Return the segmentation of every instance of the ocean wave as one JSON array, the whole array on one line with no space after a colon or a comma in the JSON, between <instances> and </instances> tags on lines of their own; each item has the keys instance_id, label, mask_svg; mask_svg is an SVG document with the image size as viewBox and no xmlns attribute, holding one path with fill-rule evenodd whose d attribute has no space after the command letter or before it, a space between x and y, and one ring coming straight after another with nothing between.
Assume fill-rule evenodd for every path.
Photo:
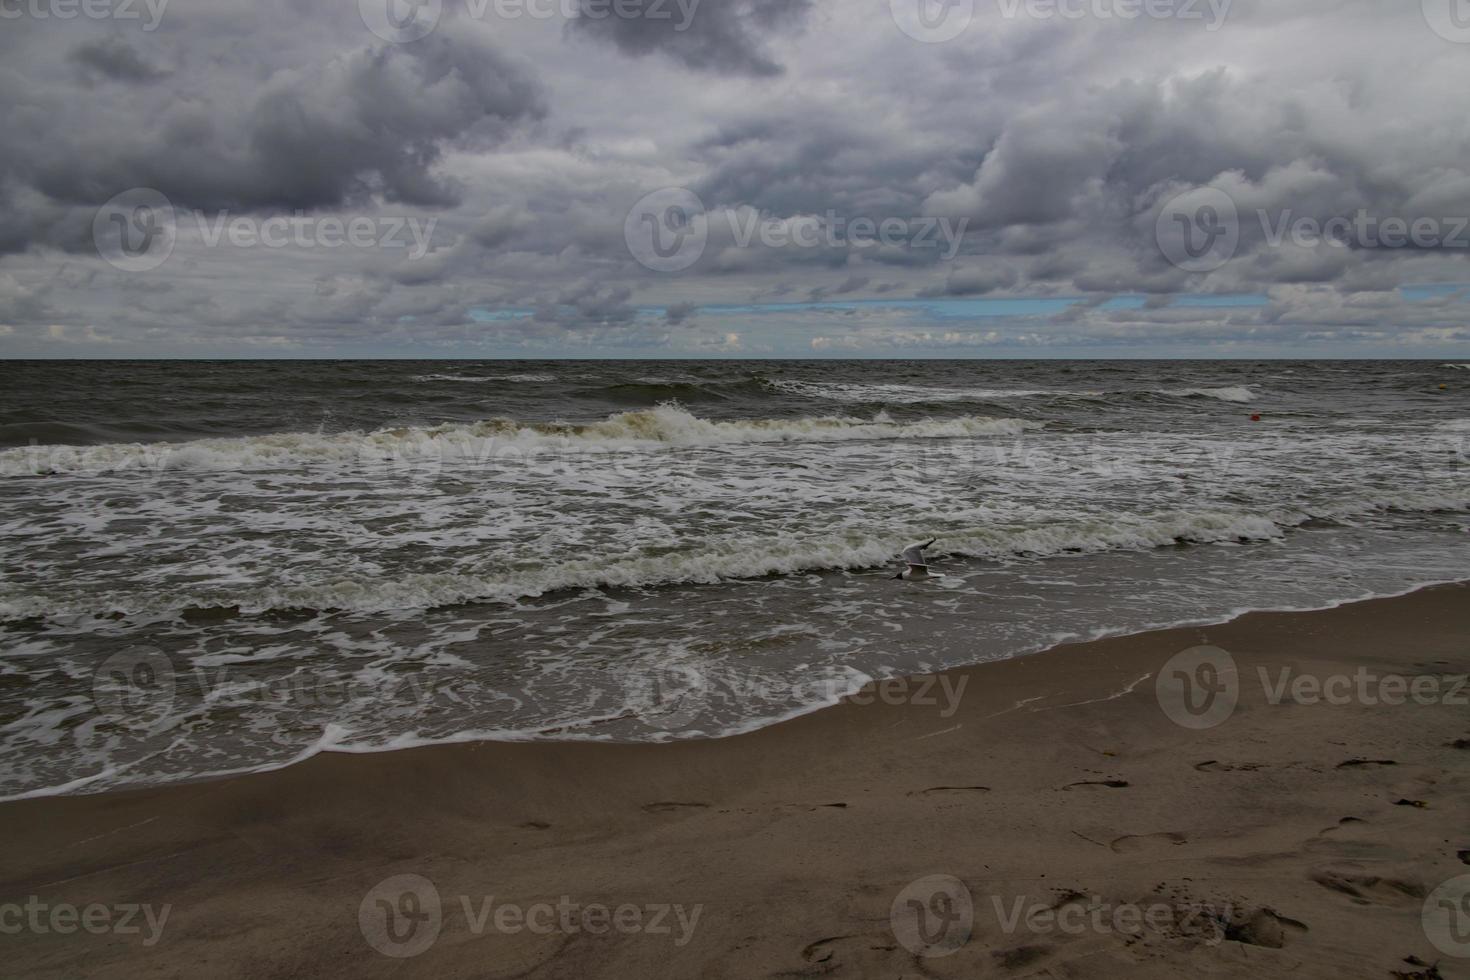
<instances>
[{"instance_id":1,"label":"ocean wave","mask_svg":"<svg viewBox=\"0 0 1470 980\"><path fill-rule=\"evenodd\" d=\"M488 574L422 573L381 580L348 579L227 591L114 592L70 599L31 595L0 597L0 621L77 616L156 616L196 609L237 609L248 615L278 610L382 612L436 608L472 602L515 601L570 590L604 587L643 587L717 583L775 575L876 568L893 563L901 550L926 532L913 527L900 534L868 537L855 530L779 538L760 536L718 539L682 553L637 554L631 557L598 556ZM1363 499L1304 509L1285 507L1265 514L1223 510L1185 511L1037 525L994 524L944 532L930 555L980 559L999 559L1146 550L1169 546L1281 540L1290 529L1323 520L1348 520L1375 512L1462 512L1470 508L1470 498L1410 494L1390 499ZM487 557L487 565L504 567L501 558Z\"/></svg>"},{"instance_id":2,"label":"ocean wave","mask_svg":"<svg viewBox=\"0 0 1470 980\"><path fill-rule=\"evenodd\" d=\"M38 446L0 451L0 476L185 471L244 471L328 464L381 464L397 460L451 460L484 461L502 455L594 449L650 449L760 443L962 438L1016 434L1041 427L1041 423L1018 419L975 416L907 422L832 416L779 419L711 420L697 417L678 404L663 404L651 409L618 413L593 424L531 423L501 418L472 423L333 433L285 433L247 437L196 440L182 443L114 444L95 446Z\"/></svg>"},{"instance_id":3,"label":"ocean wave","mask_svg":"<svg viewBox=\"0 0 1470 980\"><path fill-rule=\"evenodd\" d=\"M1247 387L1239 386L1215 388L1191 388L1175 391L1167 391L1162 393L1177 397L1198 398L1208 398L1235 403L1248 403L1254 401L1257 395Z\"/></svg>"},{"instance_id":4,"label":"ocean wave","mask_svg":"<svg viewBox=\"0 0 1470 980\"><path fill-rule=\"evenodd\" d=\"M1256 399L1255 393L1245 386L1213 387L1197 387L1182 389L1141 389L1083 390L1015 388L962 388L896 384L876 384L802 381L785 379L762 379L767 386L780 392L831 401L861 404L921 404L1041 398L1070 398L1103 399L1113 396L1163 396L1175 398L1207 398L1245 404Z\"/></svg>"},{"instance_id":5,"label":"ocean wave","mask_svg":"<svg viewBox=\"0 0 1470 980\"><path fill-rule=\"evenodd\" d=\"M505 381L531 383L543 383L552 382L559 379L549 375L528 373L516 373L512 374L488 375L468 375L434 374L417 376L411 379L419 383L446 382L473 383L481 383L489 381Z\"/></svg>"},{"instance_id":6,"label":"ocean wave","mask_svg":"<svg viewBox=\"0 0 1470 980\"><path fill-rule=\"evenodd\" d=\"M1457 370L1470 370L1470 363L1447 363L1440 366L1443 368Z\"/></svg>"},{"instance_id":7,"label":"ocean wave","mask_svg":"<svg viewBox=\"0 0 1470 980\"><path fill-rule=\"evenodd\" d=\"M785 379L762 379L765 386L785 393L847 403L877 403L912 404L975 401L986 401L1045 396L1063 396L1077 393L1051 389L1018 389L960 388L894 384L874 384L831 382L814 382Z\"/></svg>"}]
</instances>

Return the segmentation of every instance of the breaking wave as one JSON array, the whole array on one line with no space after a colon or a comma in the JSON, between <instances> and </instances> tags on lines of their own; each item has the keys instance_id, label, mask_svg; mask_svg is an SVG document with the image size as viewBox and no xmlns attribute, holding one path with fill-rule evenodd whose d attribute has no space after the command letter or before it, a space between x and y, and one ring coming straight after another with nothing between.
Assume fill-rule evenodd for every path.
<instances>
[{"instance_id":1,"label":"breaking wave","mask_svg":"<svg viewBox=\"0 0 1470 980\"><path fill-rule=\"evenodd\" d=\"M1114 396L1132 397L1141 395L1164 396L1174 398L1206 398L1238 403L1253 402L1257 395L1247 387L1236 386L1212 388L1200 387L1179 390L1159 389L1083 390L1020 388L960 388L917 385L838 382L816 382L781 379L764 379L765 386L783 393L852 404L936 404L957 402L1039 398L1071 398L1104 399Z\"/></svg>"},{"instance_id":2,"label":"breaking wave","mask_svg":"<svg viewBox=\"0 0 1470 980\"><path fill-rule=\"evenodd\" d=\"M380 580L344 579L319 583L255 587L239 591L163 592L117 592L72 599L21 595L0 599L0 621L63 616L164 615L190 609L234 609L250 614L281 610L380 612L425 609L475 602L514 601L569 590L603 587L641 587L715 583L773 575L883 567L923 532L917 528L898 536L864 536L857 531L786 537L757 536L714 539L682 553L639 554L629 557L607 555L486 574L425 573ZM1470 498L1422 494L1390 499L1360 499L1308 510L1286 507L1266 514L1221 510L1165 512L1149 515L1035 525L986 525L944 533L930 555L982 559L999 559L1146 550L1162 547L1275 540L1310 522L1346 520L1376 512L1462 512L1470 508ZM504 568L502 557L489 555L485 566Z\"/></svg>"},{"instance_id":3,"label":"breaking wave","mask_svg":"<svg viewBox=\"0 0 1470 980\"><path fill-rule=\"evenodd\" d=\"M1185 389L1180 391L1166 392L1168 394L1180 397L1209 398L1234 403L1248 403L1254 401L1257 395L1248 388L1240 386L1216 388L1197 388Z\"/></svg>"},{"instance_id":4,"label":"breaking wave","mask_svg":"<svg viewBox=\"0 0 1470 980\"><path fill-rule=\"evenodd\" d=\"M943 439L1016 434L1041 427L1041 423L1017 419L974 416L897 423L880 416L870 420L834 416L782 419L711 420L698 417L673 403L646 410L621 412L593 424L531 423L502 418L471 423L332 433L287 433L173 443L115 444L92 446L40 446L0 451L0 476L180 471L238 471L290 468L320 464L381 463L389 460L418 458L484 460L502 453L531 453L593 448L657 449L667 447L699 447L749 443L819 443L864 440Z\"/></svg>"}]
</instances>

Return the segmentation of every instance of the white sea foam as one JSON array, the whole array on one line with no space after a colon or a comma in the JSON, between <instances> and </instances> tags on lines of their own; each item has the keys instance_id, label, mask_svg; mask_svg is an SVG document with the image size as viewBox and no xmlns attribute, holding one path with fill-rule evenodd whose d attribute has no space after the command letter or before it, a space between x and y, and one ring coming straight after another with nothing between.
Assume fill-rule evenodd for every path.
<instances>
[{"instance_id":1,"label":"white sea foam","mask_svg":"<svg viewBox=\"0 0 1470 980\"><path fill-rule=\"evenodd\" d=\"M1164 393L1180 397L1199 397L1210 398L1233 403L1248 403L1254 401L1257 395L1247 387L1239 386L1215 388L1192 388L1175 391L1169 391Z\"/></svg>"},{"instance_id":2,"label":"white sea foam","mask_svg":"<svg viewBox=\"0 0 1470 980\"><path fill-rule=\"evenodd\" d=\"M1068 397L1101 398L1111 395L1139 394L1141 389L1095 390L1039 389L1023 388L963 388L892 384L795 381L786 379L775 379L765 382L772 388L792 394L845 403L887 403L902 404L986 401L1043 397ZM1163 389L1148 389L1147 393L1183 398L1211 398L1230 402L1243 403L1255 400L1256 394L1245 386L1216 387L1196 387L1179 390Z\"/></svg>"},{"instance_id":3,"label":"white sea foam","mask_svg":"<svg viewBox=\"0 0 1470 980\"><path fill-rule=\"evenodd\" d=\"M822 443L864 440L944 439L1017 434L1042 424L1018 419L975 416L897 423L882 417L872 420L833 416L784 419L711 420L699 418L677 404L664 404L652 409L624 412L589 424L525 423L509 419L493 419L474 423L333 433L287 433L175 443L113 444L94 446L40 446L0 451L0 476L205 470L236 471L289 468L325 463L380 462L396 459L491 459L502 453L538 453L580 448L635 449L714 446L753 443Z\"/></svg>"},{"instance_id":4,"label":"white sea foam","mask_svg":"<svg viewBox=\"0 0 1470 980\"><path fill-rule=\"evenodd\" d=\"M527 373L511 373L513 374L480 375L429 374L413 377L413 381L421 383L444 382L475 383L483 383L489 381L504 381L534 383L545 383L559 380L550 375Z\"/></svg>"},{"instance_id":5,"label":"white sea foam","mask_svg":"<svg viewBox=\"0 0 1470 980\"><path fill-rule=\"evenodd\" d=\"M417 573L386 579L342 578L314 583L216 590L120 591L73 598L61 595L10 595L0 600L0 620L113 614L162 615L188 608L237 607L247 614L286 609L344 610L370 612L432 608L479 601L512 601L560 591L597 587L636 587L714 583L776 574L872 568L887 564L915 535L905 532L889 537L863 537L852 531L779 537L762 534L712 540L683 552L600 556L502 571ZM1288 529L1315 519L1344 520L1384 510L1429 512L1470 510L1470 498L1408 494L1397 497L1346 501L1310 511L1290 507L1263 514L1216 510L1170 512L1024 526L988 524L945 534L933 554L988 559L1148 549L1172 545L1282 539Z\"/></svg>"},{"instance_id":6,"label":"white sea foam","mask_svg":"<svg viewBox=\"0 0 1470 980\"><path fill-rule=\"evenodd\" d=\"M895 384L873 384L830 382L812 382L783 379L765 381L771 388L793 394L845 403L866 403L883 402L897 404L937 403L1007 399L1072 394L1065 391L1053 389L1013 389L941 387Z\"/></svg>"}]
</instances>

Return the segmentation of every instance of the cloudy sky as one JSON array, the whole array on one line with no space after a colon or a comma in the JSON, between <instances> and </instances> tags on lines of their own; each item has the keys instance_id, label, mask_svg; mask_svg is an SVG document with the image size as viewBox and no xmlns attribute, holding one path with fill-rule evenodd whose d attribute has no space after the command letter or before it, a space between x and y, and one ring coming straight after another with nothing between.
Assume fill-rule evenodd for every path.
<instances>
[{"instance_id":1,"label":"cloudy sky","mask_svg":"<svg viewBox=\"0 0 1470 980\"><path fill-rule=\"evenodd\" d=\"M1409 356L1470 357L1470 120L1470 2L1456 0L428 0L0 0L0 356Z\"/></svg>"}]
</instances>

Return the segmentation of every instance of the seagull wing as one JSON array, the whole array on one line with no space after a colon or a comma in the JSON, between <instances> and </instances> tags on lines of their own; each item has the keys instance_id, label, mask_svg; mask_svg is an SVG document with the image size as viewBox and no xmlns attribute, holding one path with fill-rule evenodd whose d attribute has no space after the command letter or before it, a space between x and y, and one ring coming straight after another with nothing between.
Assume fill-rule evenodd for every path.
<instances>
[{"instance_id":1,"label":"seagull wing","mask_svg":"<svg viewBox=\"0 0 1470 980\"><path fill-rule=\"evenodd\" d=\"M902 551L902 557L905 562L911 565L927 566L927 561L924 555L924 545L914 545Z\"/></svg>"}]
</instances>

